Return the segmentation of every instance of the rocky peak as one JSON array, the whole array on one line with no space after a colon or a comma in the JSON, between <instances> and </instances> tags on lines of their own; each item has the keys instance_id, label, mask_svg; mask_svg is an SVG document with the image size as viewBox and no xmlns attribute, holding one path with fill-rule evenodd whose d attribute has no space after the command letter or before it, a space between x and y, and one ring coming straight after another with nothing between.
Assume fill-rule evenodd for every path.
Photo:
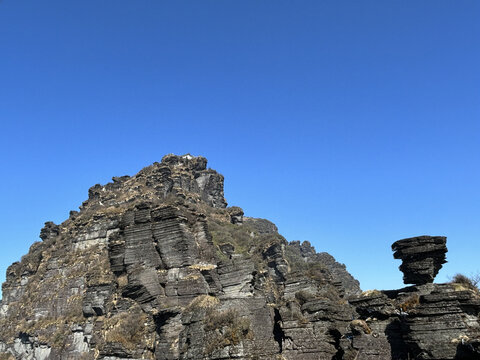
<instances>
[{"instance_id":1,"label":"rocky peak","mask_svg":"<svg viewBox=\"0 0 480 360\"><path fill-rule=\"evenodd\" d=\"M44 360L57 359L99 359L112 360L135 359L260 359L312 359L323 353L329 359L340 354L339 340L354 311L346 300L349 295L359 292L358 282L330 256L318 254L308 242L289 245L271 221L246 217L240 207L226 207L223 190L223 176L207 167L207 159L188 155L168 155L133 176L114 177L109 184L90 187L88 199L60 225L48 221L40 233L42 241L33 244L28 254L9 267L0 306L0 359ZM343 288L349 280L353 291Z\"/></svg>"},{"instance_id":2,"label":"rocky peak","mask_svg":"<svg viewBox=\"0 0 480 360\"><path fill-rule=\"evenodd\" d=\"M170 155L165 155L162 159L161 163L167 165L171 167L175 167L182 168L185 170L198 171L206 170L207 162L207 158L200 156L194 156L187 154L180 156L172 154L168 154Z\"/></svg>"},{"instance_id":3,"label":"rocky peak","mask_svg":"<svg viewBox=\"0 0 480 360\"><path fill-rule=\"evenodd\" d=\"M51 238L54 238L59 235L59 226L55 224L52 222L46 222L44 228L41 229L39 237L44 241L45 241Z\"/></svg>"},{"instance_id":4,"label":"rocky peak","mask_svg":"<svg viewBox=\"0 0 480 360\"><path fill-rule=\"evenodd\" d=\"M392 244L395 259L401 259L402 263L399 268L404 274L404 284L413 284L420 285L434 282L435 277L446 261L446 254L447 250L446 243L446 237L440 236L429 236L426 235L399 240Z\"/></svg>"},{"instance_id":5,"label":"rocky peak","mask_svg":"<svg viewBox=\"0 0 480 360\"><path fill-rule=\"evenodd\" d=\"M224 208L228 205L224 197L224 179L222 175L213 170L207 168L207 158L188 154L180 156L171 154L163 157L161 163L155 163L143 169L137 174L131 177L129 176L113 177L111 182L104 185L97 184L88 190L88 200L84 202L80 208L81 211L91 210L95 211L100 208L119 207L127 207L131 204L140 201L149 201L155 203L159 203L170 197L182 198L191 203L203 202L212 207Z\"/></svg>"}]
</instances>

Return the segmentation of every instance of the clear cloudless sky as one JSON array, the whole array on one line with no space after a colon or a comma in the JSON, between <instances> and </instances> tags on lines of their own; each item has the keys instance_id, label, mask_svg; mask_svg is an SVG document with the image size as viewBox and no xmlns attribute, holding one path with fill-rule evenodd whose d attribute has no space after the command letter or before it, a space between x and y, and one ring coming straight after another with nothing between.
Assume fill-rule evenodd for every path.
<instances>
[{"instance_id":1,"label":"clear cloudless sky","mask_svg":"<svg viewBox=\"0 0 480 360\"><path fill-rule=\"evenodd\" d=\"M448 236L448 262L435 280L442 282L458 272L470 275L480 270L480 0L361 1L307 0L224 1L84 0L4 0L0 2L0 195L0 281L4 281L6 268L28 251L46 220L60 223L86 199L89 186L108 182L112 176L131 175L168 153L202 155L208 158L210 166L225 175L225 194L229 204L241 206L247 215L271 219L288 240L309 240L318 251L328 251L360 281L363 289L402 287L402 275L389 247L395 240L423 234Z\"/></svg>"}]
</instances>

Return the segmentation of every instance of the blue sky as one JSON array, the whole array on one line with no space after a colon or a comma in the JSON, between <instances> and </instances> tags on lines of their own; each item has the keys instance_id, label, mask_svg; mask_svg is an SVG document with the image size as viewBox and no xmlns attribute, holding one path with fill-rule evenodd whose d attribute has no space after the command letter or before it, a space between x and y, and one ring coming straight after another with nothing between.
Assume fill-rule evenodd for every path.
<instances>
[{"instance_id":1,"label":"blue sky","mask_svg":"<svg viewBox=\"0 0 480 360\"><path fill-rule=\"evenodd\" d=\"M448 262L436 279L443 282L458 271L468 275L479 271L480 229L480 67L480 1L432 1L162 1L61 1L5 0L0 3L0 150L1 228L0 278L3 282L7 266L27 252L45 221L61 222L86 199L89 186L108 182L112 176L131 175L168 153L203 155L209 159L209 166L225 175L225 193L229 204L241 206L249 216L269 218L288 240L310 240L317 250L330 252L361 282L362 289L402 287L402 277L389 246L398 239L425 234L448 236Z\"/></svg>"}]
</instances>

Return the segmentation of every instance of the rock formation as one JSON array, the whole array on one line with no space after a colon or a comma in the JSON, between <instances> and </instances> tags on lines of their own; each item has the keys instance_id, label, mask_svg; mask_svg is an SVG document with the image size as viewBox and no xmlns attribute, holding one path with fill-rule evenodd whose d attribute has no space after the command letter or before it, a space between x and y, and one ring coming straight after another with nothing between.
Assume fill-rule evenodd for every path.
<instances>
[{"instance_id":1,"label":"rock formation","mask_svg":"<svg viewBox=\"0 0 480 360\"><path fill-rule=\"evenodd\" d=\"M478 316L480 312L480 296L478 289L457 283L441 284L433 284L434 278L445 261L446 247L446 237L421 236L397 241L392 246L394 257L404 260L400 268L404 273L404 282L417 284L400 290L382 291L375 290L363 293L360 297L349 299L365 326L364 331L354 332L350 345L365 359L480 359L480 322Z\"/></svg>"},{"instance_id":2,"label":"rock formation","mask_svg":"<svg viewBox=\"0 0 480 360\"><path fill-rule=\"evenodd\" d=\"M328 253L317 253L308 242L288 242L279 234L275 225L267 220L245 217L240 207L228 207L223 195L223 175L206 168L207 160L202 157L169 155L131 177L116 177L111 184L93 186L89 191L89 198L60 225L47 222L40 233L41 241L33 244L28 254L8 268L0 309L0 359L48 360L53 359L164 359L327 360L379 359L478 359L478 315L480 308L478 293L457 284L426 284L393 291L377 291L361 293L358 282Z\"/></svg>"},{"instance_id":3,"label":"rock formation","mask_svg":"<svg viewBox=\"0 0 480 360\"><path fill-rule=\"evenodd\" d=\"M399 268L404 274L404 284L410 284L420 285L432 283L444 263L446 263L445 256L447 251L446 242L446 237L438 236L420 236L397 241L391 246L394 253L394 258L403 260Z\"/></svg>"}]
</instances>

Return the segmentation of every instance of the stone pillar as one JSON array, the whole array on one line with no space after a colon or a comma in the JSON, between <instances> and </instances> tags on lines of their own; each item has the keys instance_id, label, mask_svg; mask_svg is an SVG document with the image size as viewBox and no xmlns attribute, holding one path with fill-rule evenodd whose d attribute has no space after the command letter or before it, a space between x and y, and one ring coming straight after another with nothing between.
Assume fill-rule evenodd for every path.
<instances>
[{"instance_id":1,"label":"stone pillar","mask_svg":"<svg viewBox=\"0 0 480 360\"><path fill-rule=\"evenodd\" d=\"M392 244L395 259L401 259L402 263L399 268L404 274L403 280L405 284L410 284L421 285L433 282L435 277L446 261L446 255L447 250L446 243L446 237L440 236L429 236L426 235L399 240Z\"/></svg>"}]
</instances>

